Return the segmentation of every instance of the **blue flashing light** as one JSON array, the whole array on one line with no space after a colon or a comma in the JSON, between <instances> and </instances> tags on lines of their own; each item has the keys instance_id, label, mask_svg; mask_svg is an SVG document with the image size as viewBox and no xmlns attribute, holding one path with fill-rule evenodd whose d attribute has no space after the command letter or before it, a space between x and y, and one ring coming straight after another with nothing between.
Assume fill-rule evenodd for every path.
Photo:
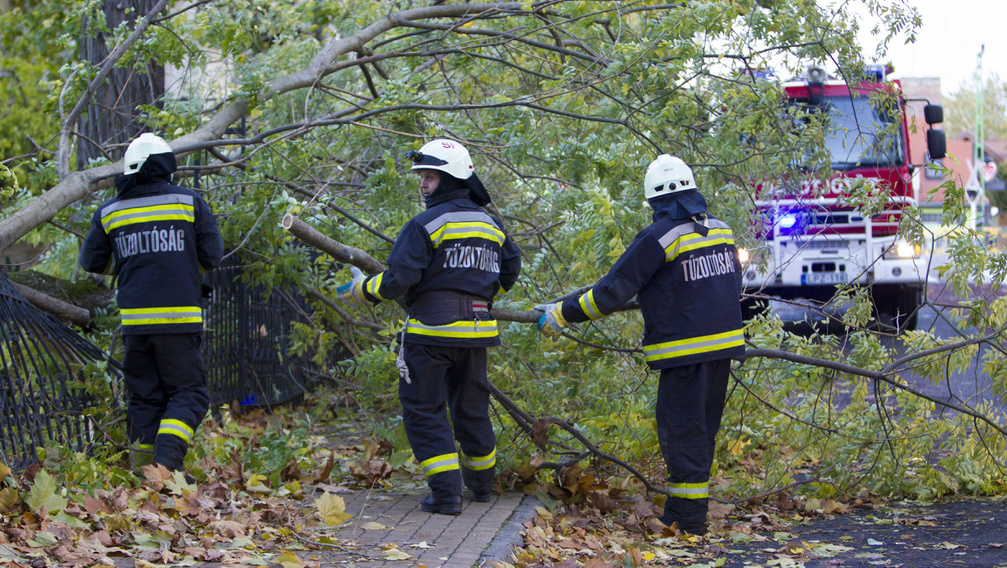
<instances>
[{"instance_id":1,"label":"blue flashing light","mask_svg":"<svg viewBox=\"0 0 1007 568\"><path fill-rule=\"evenodd\" d=\"M886 78L886 66L879 64L869 65L865 70L866 79L876 82L883 82Z\"/></svg>"},{"instance_id":2,"label":"blue flashing light","mask_svg":"<svg viewBox=\"0 0 1007 568\"><path fill-rule=\"evenodd\" d=\"M798 220L796 215L791 213L787 213L780 216L778 220L778 224L780 228L789 229L795 226Z\"/></svg>"}]
</instances>

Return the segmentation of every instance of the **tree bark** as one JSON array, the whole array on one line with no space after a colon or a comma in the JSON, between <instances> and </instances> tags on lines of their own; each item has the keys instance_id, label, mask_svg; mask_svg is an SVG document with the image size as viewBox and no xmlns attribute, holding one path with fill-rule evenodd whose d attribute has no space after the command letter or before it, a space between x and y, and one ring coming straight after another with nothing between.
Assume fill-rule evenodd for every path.
<instances>
[{"instance_id":1,"label":"tree bark","mask_svg":"<svg viewBox=\"0 0 1007 568\"><path fill-rule=\"evenodd\" d=\"M138 106L143 105L160 105L165 89L164 67L150 62L137 62L129 67L117 66L111 70L106 81L100 84L78 125L78 130L83 136L78 138L76 153L77 170L85 169L91 160L106 157L114 161L122 158L125 146L147 128L140 120ZM134 25L138 14L146 15L154 8L155 0L132 0L125 2L106 0L104 4L105 21L109 30L113 30L124 22ZM101 32L89 34L92 28L99 28L98 23L85 18L82 24L81 58L99 67L109 55L107 44L108 34Z\"/></svg>"},{"instance_id":2,"label":"tree bark","mask_svg":"<svg viewBox=\"0 0 1007 568\"><path fill-rule=\"evenodd\" d=\"M62 301L23 285L11 282L14 287L29 303L42 310L53 315L65 323L71 323L85 328L90 323L90 315L87 310Z\"/></svg>"}]
</instances>

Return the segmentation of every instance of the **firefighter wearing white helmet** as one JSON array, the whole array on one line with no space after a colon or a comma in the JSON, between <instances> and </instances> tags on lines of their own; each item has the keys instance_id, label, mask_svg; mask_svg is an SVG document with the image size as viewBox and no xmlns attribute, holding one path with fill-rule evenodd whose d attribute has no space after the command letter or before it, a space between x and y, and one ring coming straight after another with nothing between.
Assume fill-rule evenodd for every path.
<instances>
[{"instance_id":1,"label":"firefighter wearing white helmet","mask_svg":"<svg viewBox=\"0 0 1007 568\"><path fill-rule=\"evenodd\" d=\"M208 410L209 398L200 350L202 331L202 272L212 270L221 260L224 246L214 217L205 201L195 191L171 184L171 174L177 169L176 158L169 145L160 137L146 132L129 144L124 157L124 175L114 179L118 195L102 204L93 215L90 231L81 248L78 261L81 267L90 272L115 275L124 346L123 366L125 383L129 393L126 421L134 470L155 463L172 470L183 470L184 460L191 438Z\"/></svg>"},{"instance_id":2,"label":"firefighter wearing white helmet","mask_svg":"<svg viewBox=\"0 0 1007 568\"><path fill-rule=\"evenodd\" d=\"M150 155L165 155L170 154L174 160L174 154L170 147L164 139L152 133L143 133L136 139L129 144L124 156L124 175L129 175L137 173Z\"/></svg>"},{"instance_id":3,"label":"firefighter wearing white helmet","mask_svg":"<svg viewBox=\"0 0 1007 568\"><path fill-rule=\"evenodd\" d=\"M474 170L469 151L457 141L439 138L405 154L419 178L427 209L414 217L402 228L387 259L388 270L368 277L356 271L353 280L336 289L342 299L376 303L402 297L408 309L407 323L399 338L399 397L403 407L403 422L412 450L426 476L431 492L421 503L422 511L451 515L461 513L463 488L470 490L474 502L490 501L495 468L495 437L489 415L489 386L486 369L488 348L500 344L497 324L490 311L494 297L515 285L520 269L520 252L504 231L502 222L480 208L491 200Z\"/></svg>"},{"instance_id":4,"label":"firefighter wearing white helmet","mask_svg":"<svg viewBox=\"0 0 1007 568\"><path fill-rule=\"evenodd\" d=\"M644 177L644 192L654 212L652 224L642 230L605 276L586 292L559 303L540 305L539 330L555 339L567 324L598 319L612 313L636 296L645 322L643 349L646 364L660 372L656 410L658 438L668 471L668 496L661 521L688 533L703 534L707 529L709 475L714 454L714 438L721 424L731 360L743 356L744 344L740 303L741 267L730 226L708 214L705 200L697 189L693 172L683 160L665 153L651 163Z\"/></svg>"}]
</instances>

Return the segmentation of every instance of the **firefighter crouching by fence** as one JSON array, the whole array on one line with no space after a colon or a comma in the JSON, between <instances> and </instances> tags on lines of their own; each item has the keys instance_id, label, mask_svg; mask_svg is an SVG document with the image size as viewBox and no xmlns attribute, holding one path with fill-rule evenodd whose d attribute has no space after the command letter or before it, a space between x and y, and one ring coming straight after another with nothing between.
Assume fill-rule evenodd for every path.
<instances>
[{"instance_id":1,"label":"firefighter crouching by fence","mask_svg":"<svg viewBox=\"0 0 1007 568\"><path fill-rule=\"evenodd\" d=\"M668 472L668 495L661 521L688 533L705 534L707 527L709 477L714 455L715 441L724 408L731 359L744 354L744 340L740 300L742 273L731 229L723 222L707 214L706 201L697 190L692 170L678 158L663 154L650 164L645 176L645 195L654 211L652 224L641 231L604 277L587 292L560 303L537 306L542 312L538 329L555 338L566 324L598 319L611 313L637 295L645 325L643 349L647 364L660 372L656 410L658 438Z\"/></svg>"},{"instance_id":2,"label":"firefighter crouching by fence","mask_svg":"<svg viewBox=\"0 0 1007 568\"><path fill-rule=\"evenodd\" d=\"M487 373L487 347L500 345L497 326L489 311L495 295L514 286L520 270L520 253L499 220L481 209L491 198L474 171L469 151L457 142L441 138L405 155L414 162L410 170L418 172L427 210L410 219L400 232L387 259L388 270L369 277L354 269L354 280L336 289L341 298L377 303L403 296L408 310L407 324L400 336L399 365L399 395L403 410L403 421L409 443L425 474L431 493L420 502L422 511L456 516L461 512L463 485L470 490L475 502L489 502L495 470L495 436L488 411L490 395ZM451 424L447 417L445 404L450 410Z\"/></svg>"},{"instance_id":3,"label":"firefighter crouching by fence","mask_svg":"<svg viewBox=\"0 0 1007 568\"><path fill-rule=\"evenodd\" d=\"M115 275L118 282L117 299L120 311L124 348L123 365L125 385L129 394L126 421L133 469L156 463L172 471L183 471L184 459L195 431L208 411L209 397L200 348L202 337L202 310L201 271L210 271L222 261L223 245L216 221L205 201L193 190L171 185L171 175L177 168L175 156L168 144L155 134L144 133L129 145L124 156L124 175L114 179L118 193L95 211L90 231L81 248L78 262L88 272Z\"/></svg>"}]
</instances>

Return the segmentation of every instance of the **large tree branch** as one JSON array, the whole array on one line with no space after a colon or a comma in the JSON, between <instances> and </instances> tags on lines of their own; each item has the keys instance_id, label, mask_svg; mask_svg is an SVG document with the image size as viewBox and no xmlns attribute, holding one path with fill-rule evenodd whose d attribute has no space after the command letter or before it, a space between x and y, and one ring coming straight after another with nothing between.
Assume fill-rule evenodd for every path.
<instances>
[{"instance_id":1,"label":"large tree branch","mask_svg":"<svg viewBox=\"0 0 1007 568\"><path fill-rule=\"evenodd\" d=\"M85 328L90 322L90 315L88 310L63 301L23 285L12 282L13 286L22 296L27 301L36 307L55 316L62 321L72 323Z\"/></svg>"},{"instance_id":2,"label":"large tree branch","mask_svg":"<svg viewBox=\"0 0 1007 568\"><path fill-rule=\"evenodd\" d=\"M317 85L321 79L334 71L333 65L340 56L359 51L370 41L398 25L396 17L408 21L429 18L446 18L495 12L521 10L521 2L499 2L483 4L454 4L411 9L385 17L350 36L334 38L325 45L305 69L275 79L263 88L254 99L250 97L236 98L222 108L199 128L170 142L171 147L178 153L184 154L187 148L195 148L208 141L220 140L230 126L240 120L253 106L281 94ZM110 178L122 172L122 162L64 175L56 185L0 223L0 251L5 250L35 227L53 218L65 207L81 199L98 188ZM105 62L103 70L112 68L135 40L134 36L150 25L150 19L163 8L168 0L161 0L127 40ZM76 114L72 111L63 127L68 140L65 145L61 136L59 164L69 163L69 133L75 121L68 119ZM85 95L73 108L85 108L91 95ZM92 85L96 85L100 78L96 78Z\"/></svg>"}]
</instances>

